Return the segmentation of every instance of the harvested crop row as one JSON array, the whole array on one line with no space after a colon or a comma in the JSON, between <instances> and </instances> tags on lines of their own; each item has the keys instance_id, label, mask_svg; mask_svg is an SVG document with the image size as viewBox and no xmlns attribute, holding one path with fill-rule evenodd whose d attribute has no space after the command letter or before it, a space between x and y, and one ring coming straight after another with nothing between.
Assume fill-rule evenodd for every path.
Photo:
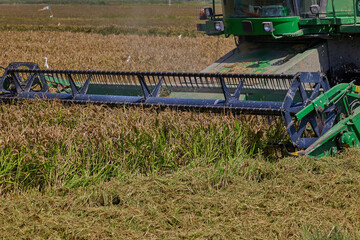
<instances>
[{"instance_id":1,"label":"harvested crop row","mask_svg":"<svg viewBox=\"0 0 360 240\"><path fill-rule=\"evenodd\" d=\"M16 105L0 104L0 148L1 154L0 188L13 188L10 186L42 188L46 186L69 186L86 185L90 182L105 181L113 177L120 176L124 173L138 172L148 174L155 172L170 172L182 166L212 163L216 164L221 161L244 157L252 154L255 148L264 147L272 138L281 136L282 125L274 121L270 124L266 119L259 125L260 118L237 118L230 116L219 115L215 118L213 114L203 114L187 112L166 111L159 113L150 109L134 109L110 108L102 106L86 105L65 106L57 102L52 102L31 101Z\"/></svg>"}]
</instances>

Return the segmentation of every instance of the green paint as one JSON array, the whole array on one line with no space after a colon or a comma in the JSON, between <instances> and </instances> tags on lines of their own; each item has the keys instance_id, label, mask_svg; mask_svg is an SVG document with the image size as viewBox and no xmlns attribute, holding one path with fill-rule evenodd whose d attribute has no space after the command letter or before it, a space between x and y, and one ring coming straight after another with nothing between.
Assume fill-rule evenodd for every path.
<instances>
[{"instance_id":1,"label":"green paint","mask_svg":"<svg viewBox=\"0 0 360 240\"><path fill-rule=\"evenodd\" d=\"M316 52L317 54L317 48L308 49L305 43L299 42L295 42L293 43L283 43L279 44L275 43L251 44L246 44L239 46L240 50L234 50L231 52L232 56L226 56L221 60L218 61L204 70L206 72L218 72L223 73L230 72L238 72L251 74L272 73L281 73L288 72L289 70L294 68L294 74L299 71L305 71L301 68L302 62L311 62L310 55Z\"/></svg>"},{"instance_id":2,"label":"green paint","mask_svg":"<svg viewBox=\"0 0 360 240\"><path fill-rule=\"evenodd\" d=\"M331 106L336 105L339 112L338 122L307 149L305 150L305 154L309 156L318 158L320 157L333 155L343 148L354 147L360 147L360 107L353 108L354 106L350 106L349 102L353 103L360 100L360 96L358 95L360 88L351 84L345 84L340 84L332 88L328 91L322 94L314 100L306 107L297 113L296 117L298 121L315 111L318 115Z\"/></svg>"},{"instance_id":3,"label":"green paint","mask_svg":"<svg viewBox=\"0 0 360 240\"><path fill-rule=\"evenodd\" d=\"M264 17L264 14L259 14L259 10L249 10L253 8L262 9L269 7L269 3L265 2L259 6L256 5L252 6L245 1L239 0L227 0L225 5L223 0L223 18L218 18L214 17L201 26L201 31L205 31L209 35L219 35L224 34L228 35L249 36L269 36L273 35L275 39L279 37L291 38L304 36L312 34L328 34L332 35L360 33L360 4L360 0L328 0L325 6L320 6L322 10L318 16L311 13L310 6L315 3L310 0L300 0L300 16L295 16L294 11L287 3L283 9L282 14L277 14L276 17ZM214 21L223 21L225 26L224 32L219 32L214 29ZM263 31L263 22L272 22L274 29L273 33ZM244 21L252 23L252 31L244 31L243 26ZM237 13L242 7L245 12L251 12L250 16ZM279 3L279 7L283 3Z\"/></svg>"},{"instance_id":4,"label":"green paint","mask_svg":"<svg viewBox=\"0 0 360 240\"><path fill-rule=\"evenodd\" d=\"M71 93L71 89L69 81L64 79L58 78L53 78L55 77L45 75L44 78L50 88L55 88L62 92L69 93ZM76 87L81 88L82 84L81 82L76 82L75 80L75 83ZM40 83L42 82L40 81L39 81Z\"/></svg>"},{"instance_id":5,"label":"green paint","mask_svg":"<svg viewBox=\"0 0 360 240\"><path fill-rule=\"evenodd\" d=\"M340 18L343 17L353 16L354 14L354 9L358 8L357 7L355 3L355 7L354 4L353 0L338 0L330 1L329 0L327 1L326 16L329 17L335 17L333 16L340 17ZM335 9L335 15L333 12ZM333 2L334 4L334 9L333 6Z\"/></svg>"},{"instance_id":6,"label":"green paint","mask_svg":"<svg viewBox=\"0 0 360 240\"><path fill-rule=\"evenodd\" d=\"M360 24L355 24L357 25L345 25L339 26L339 31L342 33L360 33Z\"/></svg>"},{"instance_id":7,"label":"green paint","mask_svg":"<svg viewBox=\"0 0 360 240\"><path fill-rule=\"evenodd\" d=\"M225 18L223 19L225 26L225 34L242 35L266 35L271 36L271 33L263 31L263 22L272 22L274 27L274 35L280 35L288 33L296 33L299 29L299 17L279 17L277 18ZM253 32L249 33L245 33L242 25L242 21L251 22L253 27Z\"/></svg>"}]
</instances>

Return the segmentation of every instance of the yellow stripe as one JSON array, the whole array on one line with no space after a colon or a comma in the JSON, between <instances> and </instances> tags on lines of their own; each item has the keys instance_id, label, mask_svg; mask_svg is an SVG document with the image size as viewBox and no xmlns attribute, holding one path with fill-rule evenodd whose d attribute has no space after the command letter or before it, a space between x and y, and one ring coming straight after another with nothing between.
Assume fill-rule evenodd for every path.
<instances>
[{"instance_id":1,"label":"yellow stripe","mask_svg":"<svg viewBox=\"0 0 360 240\"><path fill-rule=\"evenodd\" d=\"M360 86L355 86L355 92L358 93L360 92Z\"/></svg>"}]
</instances>

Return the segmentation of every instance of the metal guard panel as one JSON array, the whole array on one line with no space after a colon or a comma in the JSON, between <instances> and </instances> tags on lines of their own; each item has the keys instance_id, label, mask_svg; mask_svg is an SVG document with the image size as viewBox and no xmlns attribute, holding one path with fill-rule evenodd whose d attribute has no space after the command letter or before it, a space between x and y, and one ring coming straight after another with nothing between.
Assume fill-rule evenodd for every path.
<instances>
[{"instance_id":1,"label":"metal guard panel","mask_svg":"<svg viewBox=\"0 0 360 240\"><path fill-rule=\"evenodd\" d=\"M223 73L198 73L152 72L105 71L71 70L42 70L37 68L29 69L9 67L1 80L1 91L0 98L5 99L41 98L46 99L58 99L62 101L83 102L88 102L104 104L120 104L152 106L159 105L166 107L170 107L216 111L228 110L243 113L274 115L280 115L281 101L261 101L266 95L275 96L286 92L290 87L295 75L251 74ZM245 94L260 94L259 101L241 101Z\"/></svg>"},{"instance_id":2,"label":"metal guard panel","mask_svg":"<svg viewBox=\"0 0 360 240\"><path fill-rule=\"evenodd\" d=\"M90 84L107 85L114 88L120 87L141 86L141 81L151 88L157 85L162 78L162 87L170 90L195 92L200 91L204 92L216 89L221 92L222 85L220 79L222 78L229 89L235 90L241 82L243 85L242 89L271 90L288 90L295 75L291 74L276 75L274 74L249 74L227 73L192 73L170 72L141 72L119 71L67 70L52 70L30 69L9 69L7 73L12 76L16 76L21 82L25 83L30 77L43 78L48 84L68 86L71 77L78 86L82 86L90 77Z\"/></svg>"}]
</instances>

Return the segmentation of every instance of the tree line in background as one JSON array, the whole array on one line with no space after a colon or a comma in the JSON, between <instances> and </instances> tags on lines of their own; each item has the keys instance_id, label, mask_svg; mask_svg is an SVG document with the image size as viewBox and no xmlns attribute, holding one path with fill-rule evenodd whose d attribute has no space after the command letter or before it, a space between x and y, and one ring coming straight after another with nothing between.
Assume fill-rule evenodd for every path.
<instances>
[{"instance_id":1,"label":"tree line in background","mask_svg":"<svg viewBox=\"0 0 360 240\"><path fill-rule=\"evenodd\" d=\"M103 5L107 4L126 3L133 3L154 4L173 4L194 3L209 3L213 1L211 0L50 0L0 0L0 4L96 4ZM216 0L216 2L220 2L222 0Z\"/></svg>"}]
</instances>

